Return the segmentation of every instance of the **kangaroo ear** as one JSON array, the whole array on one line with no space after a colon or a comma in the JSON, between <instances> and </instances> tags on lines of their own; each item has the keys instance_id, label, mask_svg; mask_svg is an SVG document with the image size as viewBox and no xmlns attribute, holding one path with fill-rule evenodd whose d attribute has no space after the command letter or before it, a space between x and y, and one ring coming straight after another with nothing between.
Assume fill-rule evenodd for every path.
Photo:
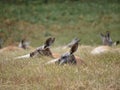
<instances>
[{"instance_id":1,"label":"kangaroo ear","mask_svg":"<svg viewBox=\"0 0 120 90\"><path fill-rule=\"evenodd\" d=\"M54 44L55 38L50 38L52 37L48 38L44 44L45 45L44 48L49 47L53 42Z\"/></svg>"},{"instance_id":2,"label":"kangaroo ear","mask_svg":"<svg viewBox=\"0 0 120 90\"><path fill-rule=\"evenodd\" d=\"M78 48L78 42L76 43L71 47L70 54L73 54Z\"/></svg>"},{"instance_id":3,"label":"kangaroo ear","mask_svg":"<svg viewBox=\"0 0 120 90\"><path fill-rule=\"evenodd\" d=\"M109 39L110 37L110 32L108 31L106 31L106 35Z\"/></svg>"},{"instance_id":4,"label":"kangaroo ear","mask_svg":"<svg viewBox=\"0 0 120 90\"><path fill-rule=\"evenodd\" d=\"M71 47L76 43L80 42L80 39L76 38L75 38L66 46Z\"/></svg>"}]
</instances>

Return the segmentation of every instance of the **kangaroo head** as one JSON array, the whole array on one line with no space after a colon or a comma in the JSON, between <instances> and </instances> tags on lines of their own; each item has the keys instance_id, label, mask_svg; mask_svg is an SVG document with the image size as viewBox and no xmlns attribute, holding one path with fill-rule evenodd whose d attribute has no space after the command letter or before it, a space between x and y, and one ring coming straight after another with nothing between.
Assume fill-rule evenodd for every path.
<instances>
[{"instance_id":1,"label":"kangaroo head","mask_svg":"<svg viewBox=\"0 0 120 90\"><path fill-rule=\"evenodd\" d=\"M72 54L66 53L64 54L60 57L56 63L60 65L67 64L67 63L70 64L76 64L77 63L76 60L75 56Z\"/></svg>"},{"instance_id":2,"label":"kangaroo head","mask_svg":"<svg viewBox=\"0 0 120 90\"><path fill-rule=\"evenodd\" d=\"M59 65L65 64L69 63L67 64L76 64L76 62L77 64L76 59L73 53L78 49L78 44L79 40L78 39L75 43L74 41L74 45L73 43L70 50L70 52L66 53L61 56L57 62Z\"/></svg>"},{"instance_id":3,"label":"kangaroo head","mask_svg":"<svg viewBox=\"0 0 120 90\"><path fill-rule=\"evenodd\" d=\"M113 43L110 36L110 32L107 31L105 35L102 33L100 34L102 39L103 45L106 45L111 46Z\"/></svg>"}]
</instances>

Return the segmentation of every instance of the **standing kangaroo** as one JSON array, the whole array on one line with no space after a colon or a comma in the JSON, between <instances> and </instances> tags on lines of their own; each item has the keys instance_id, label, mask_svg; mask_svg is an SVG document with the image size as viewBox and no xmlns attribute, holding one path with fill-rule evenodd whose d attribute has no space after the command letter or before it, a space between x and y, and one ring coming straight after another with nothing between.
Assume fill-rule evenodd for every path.
<instances>
[{"instance_id":1,"label":"standing kangaroo","mask_svg":"<svg viewBox=\"0 0 120 90\"><path fill-rule=\"evenodd\" d=\"M56 38L50 38L52 37L48 38L45 42L44 45L39 47L32 52L29 53L29 54L17 57L16 59L28 58L38 56L36 55L41 55L53 57L52 53L50 49L50 46L54 43L55 39Z\"/></svg>"}]
</instances>

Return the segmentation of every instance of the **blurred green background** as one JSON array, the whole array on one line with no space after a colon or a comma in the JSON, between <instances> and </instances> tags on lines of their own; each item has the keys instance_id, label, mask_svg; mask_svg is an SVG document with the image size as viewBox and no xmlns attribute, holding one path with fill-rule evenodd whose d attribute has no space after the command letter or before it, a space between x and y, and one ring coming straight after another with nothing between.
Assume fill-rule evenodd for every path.
<instances>
[{"instance_id":1,"label":"blurred green background","mask_svg":"<svg viewBox=\"0 0 120 90\"><path fill-rule=\"evenodd\" d=\"M42 45L46 38L51 37L51 36L56 37L56 41L54 45L56 46L60 45L64 45L71 41L74 37L77 37L81 39L81 44L88 45L98 45L102 44L99 33L109 31L111 32L111 37L113 41L120 40L120 1L118 0L0 0L0 36L3 40L3 46L5 46L18 42L23 38L25 38L30 41L32 46L36 47Z\"/></svg>"}]
</instances>

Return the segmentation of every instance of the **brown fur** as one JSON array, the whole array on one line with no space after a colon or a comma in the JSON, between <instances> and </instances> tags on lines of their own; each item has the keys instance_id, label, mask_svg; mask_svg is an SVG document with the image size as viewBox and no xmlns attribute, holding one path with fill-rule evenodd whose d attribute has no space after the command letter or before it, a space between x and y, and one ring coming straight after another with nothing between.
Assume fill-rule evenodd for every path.
<instances>
[{"instance_id":1,"label":"brown fur","mask_svg":"<svg viewBox=\"0 0 120 90\"><path fill-rule=\"evenodd\" d=\"M12 51L22 51L23 49L16 46L10 46L0 49L0 52L4 52L7 51L5 52Z\"/></svg>"},{"instance_id":2,"label":"brown fur","mask_svg":"<svg viewBox=\"0 0 120 90\"><path fill-rule=\"evenodd\" d=\"M32 57L36 55L37 54L44 55L45 56L49 56L53 57L51 50L48 48L43 49L45 48L40 48L30 53L30 57Z\"/></svg>"}]
</instances>

